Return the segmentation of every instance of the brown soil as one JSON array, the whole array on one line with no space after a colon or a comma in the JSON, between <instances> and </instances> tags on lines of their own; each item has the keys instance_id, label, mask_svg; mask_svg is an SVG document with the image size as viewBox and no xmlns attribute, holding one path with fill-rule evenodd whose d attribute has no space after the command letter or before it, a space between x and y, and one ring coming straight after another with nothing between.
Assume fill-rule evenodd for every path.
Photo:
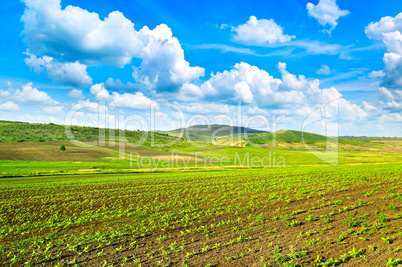
<instances>
[{"instance_id":1,"label":"brown soil","mask_svg":"<svg viewBox=\"0 0 402 267\"><path fill-rule=\"evenodd\" d=\"M196 210L207 210L214 207L215 213L182 224L177 222L186 214L193 215L192 211L186 211L177 206L168 206L172 200L169 195L162 194L175 184L169 184L163 180L157 183L148 182L145 178L136 188L137 194L127 197L130 191L125 191L131 184L94 185L85 189L98 194L92 195L91 200L100 205L90 207L95 210L104 206L112 205L117 199L104 203L102 197L113 196L123 200L119 207L124 210L130 204L148 197L150 204L156 195L160 195L158 202L164 203L164 212L168 215L172 212L178 215L177 220L168 222L166 227L158 227L142 236L134 234L124 234L114 239L114 243L108 244L94 241L88 245L87 252L83 253L84 245L72 250L62 250L59 258L39 261L45 262L47 266L55 266L58 262L65 266L100 266L105 263L116 266L127 260L126 266L138 266L137 259L142 266L178 266L184 263L191 266L261 266L265 263L269 266L284 266L283 262L289 262L294 256L294 266L314 266L331 258L338 260L337 265L348 266L384 266L389 258L396 259L402 246L402 202L394 196L402 195L401 180L402 176L391 172L393 178L388 181L381 180L372 175L366 183L352 183L345 187L337 187L335 182L318 190L315 184L294 188L272 190L268 192L248 191L247 185L254 177L240 177L232 182L235 186L230 193L220 189L214 194L215 189L226 185L220 183L219 175L198 180L190 178L187 182L176 180L185 188L179 195L184 202L190 199L195 206L189 206ZM90 222L79 226L62 229L58 236L65 232L74 235L89 231L107 231L135 222L139 219L127 216L113 221ZM200 188L199 195L189 194L186 188ZM290 198L269 198L268 196L276 193ZM85 197L79 191L78 198L73 201L83 201ZM385 216L383 225L378 221L381 213ZM297 199L298 192L307 192L301 199ZM16 237L10 236L2 240L3 244ZM50 253L54 255L59 252L58 248L53 248ZM31 210L41 209L39 201ZM384 242L385 237L393 237L392 241ZM345 254L344 263L338 258ZM349 175L353 175L355 169L350 169ZM255 218L264 213L259 221ZM348 221L356 222L352 225L348 225ZM295 180L303 176L295 175ZM354 248L356 255L352 254Z\"/></svg>"},{"instance_id":2,"label":"brown soil","mask_svg":"<svg viewBox=\"0 0 402 267\"><path fill-rule=\"evenodd\" d=\"M0 160L13 160L36 161L103 161L103 158L108 157L116 157L116 154L110 151L98 149L99 148L83 147L76 146L68 141L53 141L51 142L14 142L4 143L0 142ZM60 150L61 145L66 147L65 151Z\"/></svg>"}]
</instances>

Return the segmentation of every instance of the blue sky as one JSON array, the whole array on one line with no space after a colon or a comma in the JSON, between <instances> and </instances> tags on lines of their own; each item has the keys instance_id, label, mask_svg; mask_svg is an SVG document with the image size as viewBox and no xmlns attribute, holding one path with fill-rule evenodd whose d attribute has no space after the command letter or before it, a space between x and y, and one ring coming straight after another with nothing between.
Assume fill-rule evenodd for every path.
<instances>
[{"instance_id":1,"label":"blue sky","mask_svg":"<svg viewBox=\"0 0 402 267\"><path fill-rule=\"evenodd\" d=\"M271 129L296 129L329 134L319 114L325 113L339 125L339 135L400 136L402 117L402 16L402 1L348 1L322 0L298 1L294 0L278 1L206 1L85 1L25 0L23 1L3 1L0 13L0 30L2 34L0 65L0 119L36 122L105 126L104 120L99 118L99 111L106 111L109 127L155 129L170 129L197 123L225 123ZM313 118L314 122L305 127L307 121Z\"/></svg>"}]
</instances>

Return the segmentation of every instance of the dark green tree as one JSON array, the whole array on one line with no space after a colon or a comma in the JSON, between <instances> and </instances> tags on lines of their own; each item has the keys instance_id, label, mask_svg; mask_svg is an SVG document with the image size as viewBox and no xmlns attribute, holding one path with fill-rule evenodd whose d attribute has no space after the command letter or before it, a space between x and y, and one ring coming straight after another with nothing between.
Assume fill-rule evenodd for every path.
<instances>
[{"instance_id":1,"label":"dark green tree","mask_svg":"<svg viewBox=\"0 0 402 267\"><path fill-rule=\"evenodd\" d=\"M66 149L64 145L61 145L60 148L61 151L65 151Z\"/></svg>"}]
</instances>

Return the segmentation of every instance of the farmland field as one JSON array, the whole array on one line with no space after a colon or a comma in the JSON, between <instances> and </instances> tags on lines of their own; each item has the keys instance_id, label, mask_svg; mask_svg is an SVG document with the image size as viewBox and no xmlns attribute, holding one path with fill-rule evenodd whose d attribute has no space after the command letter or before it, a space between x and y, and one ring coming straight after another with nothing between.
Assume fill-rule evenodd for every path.
<instances>
[{"instance_id":1,"label":"farmland field","mask_svg":"<svg viewBox=\"0 0 402 267\"><path fill-rule=\"evenodd\" d=\"M143 267L265 267L344 266L357 267L402 266L402 0L380 1L302 0L264 1L127 1L22 0L2 2L1 15L0 114L0 266Z\"/></svg>"},{"instance_id":2,"label":"farmland field","mask_svg":"<svg viewBox=\"0 0 402 267\"><path fill-rule=\"evenodd\" d=\"M219 135L216 142L210 142L210 132L198 128L192 133L198 141L180 138L178 142L167 146L157 146L171 142L174 135L162 133L155 136L156 146L150 147L152 138L140 145L135 142L143 132L131 131L127 135L134 143L118 139L109 139L101 142L95 138L101 129L88 127L74 127L76 135L82 138L70 143L59 125L21 124L8 122L2 129L4 142L0 143L0 265L11 266L335 266L396 266L402 263L402 143L400 138L340 138L332 155L337 158L337 166L332 166L308 151L302 140L302 133L295 131L280 131L275 134L276 143L272 143L273 133L251 133L248 140L242 135L245 129L237 129L238 133L232 136ZM319 152L325 152L327 137L315 134L304 133L309 146ZM266 159L265 164L253 165L253 159ZM330 147L336 140L329 138ZM63 144L67 150L59 150Z\"/></svg>"},{"instance_id":3,"label":"farmland field","mask_svg":"<svg viewBox=\"0 0 402 267\"><path fill-rule=\"evenodd\" d=\"M115 175L111 174L40 177L2 178L0 186L1 207L0 250L1 262L6 265L86 266L178 266L301 266L305 265L384 266L395 266L401 262L402 236L402 181L400 164L382 164L332 167L296 167L290 168L176 172Z\"/></svg>"}]
</instances>

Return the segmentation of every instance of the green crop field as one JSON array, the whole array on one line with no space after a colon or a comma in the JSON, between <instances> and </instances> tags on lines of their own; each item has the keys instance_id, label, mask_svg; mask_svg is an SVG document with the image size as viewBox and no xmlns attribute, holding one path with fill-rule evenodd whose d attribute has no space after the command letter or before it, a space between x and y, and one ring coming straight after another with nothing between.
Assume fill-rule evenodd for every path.
<instances>
[{"instance_id":1,"label":"green crop field","mask_svg":"<svg viewBox=\"0 0 402 267\"><path fill-rule=\"evenodd\" d=\"M98 140L99 128L75 127L75 133L80 139L70 142L62 130L65 126L3 122L0 147L0 265L9 266L396 266L402 262L402 141L398 138L339 138L303 133L306 138L303 142L301 133L296 131L280 131L275 133L257 132L249 134L247 139L242 129L232 136L219 136L219 143L212 139L209 131L196 128L197 142L165 133L155 135L155 147L151 147L149 140L142 144L116 139ZM335 167L313 153L324 153L329 146L329 155L338 159ZM48 139L41 139L50 128ZM129 134L133 137L142 133L134 131ZM59 150L62 144L67 150Z\"/></svg>"},{"instance_id":2,"label":"green crop field","mask_svg":"<svg viewBox=\"0 0 402 267\"><path fill-rule=\"evenodd\" d=\"M113 175L91 175L15 178L3 178L0 185L1 225L0 258L5 265L88 266L175 266L179 265L198 266L245 266L255 262L259 266L345 265L360 266L364 263L373 266L396 266L400 260L402 244L402 194L401 165L380 165L329 167L314 167L247 170L203 171L176 173Z\"/></svg>"}]
</instances>

